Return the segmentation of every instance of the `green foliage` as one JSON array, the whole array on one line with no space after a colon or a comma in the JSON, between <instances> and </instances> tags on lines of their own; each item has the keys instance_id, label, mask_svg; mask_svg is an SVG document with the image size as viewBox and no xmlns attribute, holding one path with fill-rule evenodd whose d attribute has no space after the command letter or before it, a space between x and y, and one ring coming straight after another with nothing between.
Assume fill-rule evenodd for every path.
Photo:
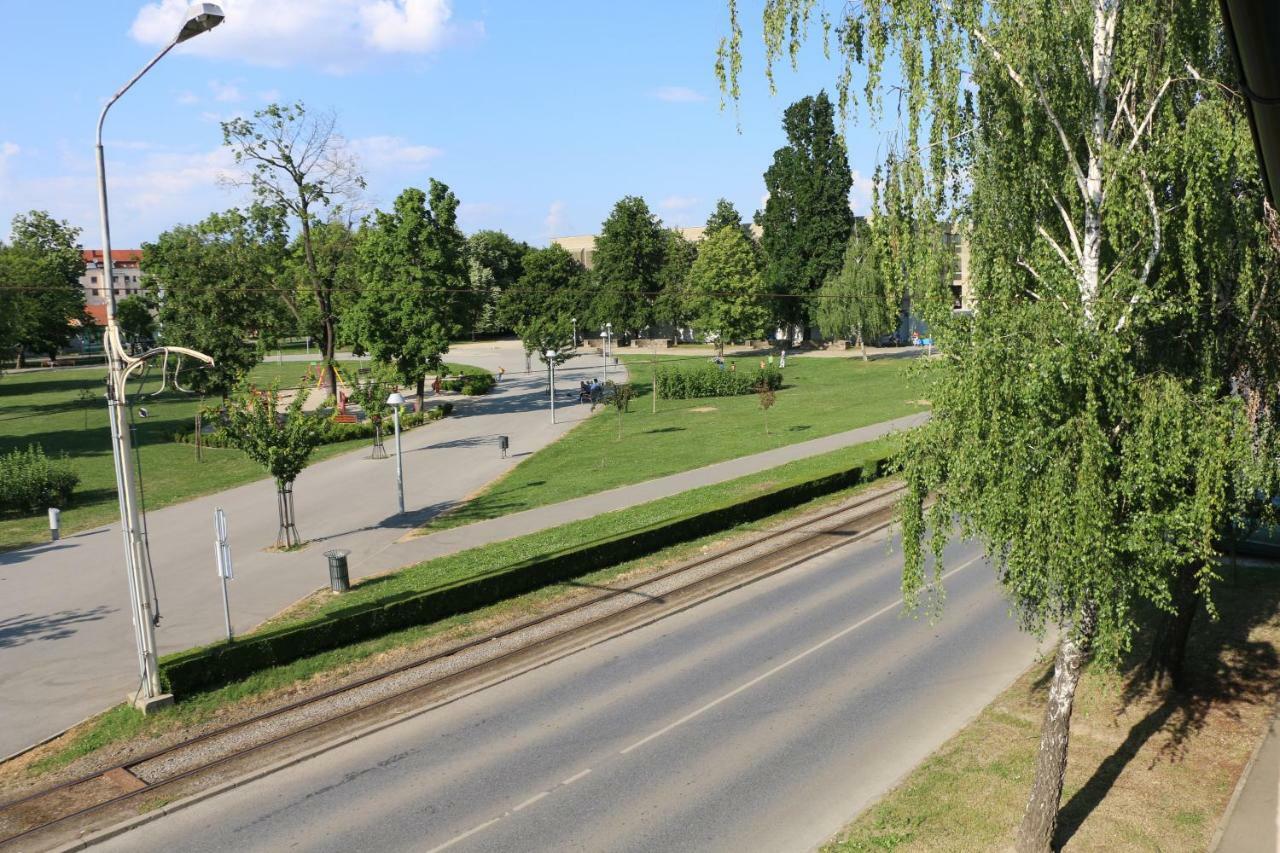
<instances>
[{"instance_id":1,"label":"green foliage","mask_svg":"<svg viewBox=\"0 0 1280 853\"><path fill-rule=\"evenodd\" d=\"M383 365L374 364L366 374L358 373L349 380L348 399L360 408L363 413L375 424L390 413L390 408L385 401L395 386L392 375Z\"/></svg>"},{"instance_id":2,"label":"green foliage","mask_svg":"<svg viewBox=\"0 0 1280 853\"><path fill-rule=\"evenodd\" d=\"M275 286L286 263L287 237L282 220L267 208L255 207L245 211L233 209L221 214L213 214L194 226L180 225L160 234L155 243L143 243L143 264L148 301L159 306L158 318L164 343L195 349L214 358L212 367L183 373L182 385L203 393L226 397L261 359L260 353L246 343L264 325L272 323L281 303L268 291Z\"/></svg>"},{"instance_id":3,"label":"green foliage","mask_svg":"<svg viewBox=\"0 0 1280 853\"><path fill-rule=\"evenodd\" d=\"M769 318L765 286L757 265L756 253L742 231L736 228L722 228L704 238L689 274L685 295L685 302L691 324L700 332L714 337L717 348L722 353L725 341L753 337L760 334Z\"/></svg>"},{"instance_id":4,"label":"green foliage","mask_svg":"<svg viewBox=\"0 0 1280 853\"><path fill-rule=\"evenodd\" d=\"M750 227L744 220L733 204L725 198L719 198L715 208L708 218L705 224L704 238L710 236L723 228L731 227L739 229L750 244L754 244L755 240Z\"/></svg>"},{"instance_id":5,"label":"green foliage","mask_svg":"<svg viewBox=\"0 0 1280 853\"><path fill-rule=\"evenodd\" d=\"M788 144L775 152L773 162L763 176L768 194L764 209L756 214L756 223L762 227L765 289L772 293L806 297L816 293L825 281L841 268L844 249L852 229L853 218L848 204L852 178L842 138L836 133L833 107L824 91L789 105L782 120ZM774 306L778 320L785 323L807 324L810 320L808 302L805 298L780 298Z\"/></svg>"},{"instance_id":6,"label":"green foliage","mask_svg":"<svg viewBox=\"0 0 1280 853\"><path fill-rule=\"evenodd\" d=\"M727 370L709 366L683 367L661 365L656 368L656 380L663 399L691 399L742 395L754 393L762 385L774 390L781 388L783 375L775 368L770 367L752 372Z\"/></svg>"},{"instance_id":7,"label":"green foliage","mask_svg":"<svg viewBox=\"0 0 1280 853\"><path fill-rule=\"evenodd\" d=\"M526 352L535 354L544 365L548 362L546 352L555 352L554 362L558 366L575 356L572 346L572 328L570 320L562 317L534 317L517 326L517 333L520 337Z\"/></svg>"},{"instance_id":8,"label":"green foliage","mask_svg":"<svg viewBox=\"0 0 1280 853\"><path fill-rule=\"evenodd\" d=\"M660 293L654 303L654 317L656 322L669 323L673 326L682 327L689 323L689 310L686 291L690 271L698 255L698 246L686 239L675 229L667 229L665 233L667 242L664 259L659 275Z\"/></svg>"},{"instance_id":9,"label":"green foliage","mask_svg":"<svg viewBox=\"0 0 1280 853\"><path fill-rule=\"evenodd\" d=\"M634 387L628 383L616 383L611 380L606 384L606 398L613 405L618 416L618 440L622 438L623 421L622 416L629 411L630 403L634 396Z\"/></svg>"},{"instance_id":10,"label":"green foliage","mask_svg":"<svg viewBox=\"0 0 1280 853\"><path fill-rule=\"evenodd\" d=\"M313 449L321 442L321 419L302 413L304 394L296 394L284 413L279 412L279 394L274 386L265 392L247 388L227 404L224 428L229 443L266 469L281 487L293 482L305 467Z\"/></svg>"},{"instance_id":11,"label":"green foliage","mask_svg":"<svg viewBox=\"0 0 1280 853\"><path fill-rule=\"evenodd\" d=\"M71 321L87 322L84 310L84 293L78 279L86 269L78 242L80 231L64 221L56 221L45 211L33 211L13 217L10 245L0 244L0 346L6 349L20 348L53 357L69 343L76 330Z\"/></svg>"},{"instance_id":12,"label":"green foliage","mask_svg":"<svg viewBox=\"0 0 1280 853\"><path fill-rule=\"evenodd\" d=\"M503 295L518 281L523 273L523 259L532 249L527 243L515 240L503 232L495 230L481 230L467 237L467 255L470 286L473 292L472 313L466 325L472 331L483 334L494 334L508 328L513 328L515 324L504 324L501 309Z\"/></svg>"},{"instance_id":13,"label":"green foliage","mask_svg":"<svg viewBox=\"0 0 1280 853\"><path fill-rule=\"evenodd\" d=\"M880 268L874 244L867 227L855 227L847 246L843 265L840 271L825 282L819 293L816 316L819 327L824 337L832 341L847 336L864 347L869 339L874 341L879 335L892 329L896 318L896 305L887 288Z\"/></svg>"},{"instance_id":14,"label":"green foliage","mask_svg":"<svg viewBox=\"0 0 1280 853\"><path fill-rule=\"evenodd\" d=\"M668 239L660 221L649 209L643 197L627 196L619 201L601 227L601 232L596 241L593 268L595 290L584 317L584 328L612 322L616 331L636 334L654 322L653 306L658 294Z\"/></svg>"},{"instance_id":15,"label":"green foliage","mask_svg":"<svg viewBox=\"0 0 1280 853\"><path fill-rule=\"evenodd\" d=\"M552 584L750 522L881 476L889 468L885 459L873 462L672 518L568 547L478 569L457 580L430 583L425 590L376 592L364 600L299 622L236 638L235 644L218 644L167 656L159 662L164 688L183 698L194 692L238 680L261 670L414 625L423 624L475 609ZM442 559L455 563L496 549L494 545ZM405 571L411 572L433 566L428 563Z\"/></svg>"},{"instance_id":16,"label":"green foliage","mask_svg":"<svg viewBox=\"0 0 1280 853\"><path fill-rule=\"evenodd\" d=\"M359 267L364 290L344 322L351 335L377 361L392 369L403 383L416 384L439 366L451 340L458 336L470 306L466 295L467 275L464 238L457 227L458 198L443 183L431 179L429 195L416 187L405 190L396 200L392 213L379 212L360 244Z\"/></svg>"},{"instance_id":17,"label":"green foliage","mask_svg":"<svg viewBox=\"0 0 1280 853\"><path fill-rule=\"evenodd\" d=\"M374 437L377 427L373 418L350 423L339 423L331 417L304 413L303 417L316 422L317 446L346 442L351 440ZM453 411L453 403L444 402L420 412L404 412L400 418L402 431L448 416ZM225 428L219 428L201 437L201 444L207 447L226 448L239 448L238 439L234 439ZM185 444L194 443L194 433L187 431L173 433L173 441ZM382 430L385 436L388 427L385 421ZM220 416L220 410L214 410Z\"/></svg>"},{"instance_id":18,"label":"green foliage","mask_svg":"<svg viewBox=\"0 0 1280 853\"><path fill-rule=\"evenodd\" d=\"M467 396L480 396L488 393L496 385L496 378L488 372L465 374L459 378L447 380L442 383L442 390L460 393Z\"/></svg>"},{"instance_id":19,"label":"green foliage","mask_svg":"<svg viewBox=\"0 0 1280 853\"><path fill-rule=\"evenodd\" d=\"M39 514L51 507L61 508L68 504L79 479L66 462L56 462L48 458L40 445L32 444L25 450L15 449L0 456L0 513L13 513L27 515Z\"/></svg>"},{"instance_id":20,"label":"green foliage","mask_svg":"<svg viewBox=\"0 0 1280 853\"><path fill-rule=\"evenodd\" d=\"M520 274L515 287L504 292L499 302L499 320L503 326L518 331L534 321L556 323L587 315L578 313L584 308L589 276L580 262L561 246L554 244L546 248L529 250L523 257ZM584 329L587 322L582 319Z\"/></svg>"},{"instance_id":21,"label":"green foliage","mask_svg":"<svg viewBox=\"0 0 1280 853\"><path fill-rule=\"evenodd\" d=\"M136 344L153 336L155 329L154 319L146 303L141 297L131 296L120 300L116 306L116 320L124 339L131 344Z\"/></svg>"}]
</instances>

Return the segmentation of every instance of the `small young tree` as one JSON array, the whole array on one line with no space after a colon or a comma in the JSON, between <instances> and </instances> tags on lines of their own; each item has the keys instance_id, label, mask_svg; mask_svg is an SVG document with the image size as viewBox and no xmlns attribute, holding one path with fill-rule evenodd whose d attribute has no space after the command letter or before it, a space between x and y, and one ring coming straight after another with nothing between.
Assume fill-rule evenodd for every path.
<instances>
[{"instance_id":1,"label":"small young tree","mask_svg":"<svg viewBox=\"0 0 1280 853\"><path fill-rule=\"evenodd\" d=\"M627 383L618 384L610 381L607 386L611 401L618 415L618 433L617 440L621 440L623 432L623 415L629 411L629 405L634 395L634 390L631 384Z\"/></svg>"},{"instance_id":2,"label":"small young tree","mask_svg":"<svg viewBox=\"0 0 1280 853\"><path fill-rule=\"evenodd\" d=\"M884 279L879 270L873 244L864 226L855 228L847 246L843 266L839 272L827 280L820 291L816 313L819 327L824 337L833 340L849 334L859 346L864 361L868 360L865 341L886 331L893 322L894 308L887 294Z\"/></svg>"},{"instance_id":3,"label":"small young tree","mask_svg":"<svg viewBox=\"0 0 1280 853\"><path fill-rule=\"evenodd\" d=\"M390 393L393 383L382 366L375 364L365 376L355 375L349 386L348 399L360 407L375 428L375 437L371 458L377 459L386 458L386 452L383 446L381 427L384 418L390 410L386 400Z\"/></svg>"},{"instance_id":4,"label":"small young tree","mask_svg":"<svg viewBox=\"0 0 1280 853\"><path fill-rule=\"evenodd\" d=\"M770 434L768 422L768 411L775 404L776 400L775 392L767 382L762 379L760 383L756 386L756 392L758 396L759 405L763 415L766 436Z\"/></svg>"},{"instance_id":5,"label":"small young tree","mask_svg":"<svg viewBox=\"0 0 1280 853\"><path fill-rule=\"evenodd\" d=\"M276 481L278 499L279 530L275 547L291 548L303 544L295 523L292 484L304 468L320 437L318 420L302 413L304 394L296 394L283 415L279 411L279 392L274 385L266 392L247 387L228 404L225 429L230 443L266 469Z\"/></svg>"}]
</instances>

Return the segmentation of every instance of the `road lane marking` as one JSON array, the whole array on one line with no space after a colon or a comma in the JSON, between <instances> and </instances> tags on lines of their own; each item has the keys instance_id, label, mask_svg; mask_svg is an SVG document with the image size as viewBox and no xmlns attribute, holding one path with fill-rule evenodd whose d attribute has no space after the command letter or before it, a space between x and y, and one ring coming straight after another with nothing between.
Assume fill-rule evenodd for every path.
<instances>
[{"instance_id":1,"label":"road lane marking","mask_svg":"<svg viewBox=\"0 0 1280 853\"><path fill-rule=\"evenodd\" d=\"M800 653L688 714L621 750L619 754L625 755L703 714L797 662L809 656L881 616L904 604L901 597L895 601ZM944 574L943 578L950 577L982 559L981 554Z\"/></svg>"},{"instance_id":2,"label":"road lane marking","mask_svg":"<svg viewBox=\"0 0 1280 853\"><path fill-rule=\"evenodd\" d=\"M545 798L559 789L569 785L583 778L592 772L591 768L587 768L561 782L552 788L539 793L500 815L450 839L437 847L432 848L427 853L439 853L506 818L510 817L515 814Z\"/></svg>"}]
</instances>

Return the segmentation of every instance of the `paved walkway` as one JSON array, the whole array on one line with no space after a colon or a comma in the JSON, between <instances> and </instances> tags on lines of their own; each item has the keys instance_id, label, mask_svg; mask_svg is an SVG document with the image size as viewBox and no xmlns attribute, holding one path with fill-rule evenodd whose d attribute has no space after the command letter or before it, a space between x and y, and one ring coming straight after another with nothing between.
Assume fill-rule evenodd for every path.
<instances>
[{"instance_id":1,"label":"paved walkway","mask_svg":"<svg viewBox=\"0 0 1280 853\"><path fill-rule=\"evenodd\" d=\"M1280 731L1280 720L1273 718L1268 727L1265 738L1251 765L1246 770L1247 775L1232 802L1225 824L1211 849L1225 853L1277 853L1280 849Z\"/></svg>"},{"instance_id":2,"label":"paved walkway","mask_svg":"<svg viewBox=\"0 0 1280 853\"><path fill-rule=\"evenodd\" d=\"M478 545L510 538L737 477L875 438L922 422L927 415L916 415L422 537L406 537L409 531L473 493L587 416L587 406L557 405L558 424L551 425L542 373L526 374L518 343L459 345L450 352L452 360L507 371L507 377L492 394L477 398L454 397L455 416L403 435L407 514L396 515L394 460L371 461L365 449L310 466L294 486L298 526L309 545L291 554L266 551L276 534L275 491L270 481L261 481L149 513L152 552L164 621L157 633L162 654L214 641L223 636L222 604L213 562L211 521L215 506L227 511L236 577L229 590L235 630L246 631L328 581L325 550L347 548L353 580ZM0 554L0 720L0 757L21 749L119 701L138 678L118 538L113 525L68 537L59 543ZM560 401L569 398L580 379L599 370L599 357L583 357L556 371ZM511 436L511 457L500 459L497 436Z\"/></svg>"}]
</instances>

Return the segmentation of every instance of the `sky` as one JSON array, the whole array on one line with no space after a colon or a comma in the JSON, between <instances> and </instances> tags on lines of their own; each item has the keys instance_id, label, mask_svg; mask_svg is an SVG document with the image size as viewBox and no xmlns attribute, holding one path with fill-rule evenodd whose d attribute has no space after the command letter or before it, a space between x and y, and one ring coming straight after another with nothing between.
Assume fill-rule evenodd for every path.
<instances>
[{"instance_id":1,"label":"sky","mask_svg":"<svg viewBox=\"0 0 1280 853\"><path fill-rule=\"evenodd\" d=\"M715 47L728 26L724 0L652 0L639 4L587 0L220 0L227 17L223 25L176 48L113 107L106 122L105 143L114 248L135 248L167 229L249 201L244 190L226 185L236 166L223 144L219 122L277 102L303 101L310 109L335 111L340 129L368 180L366 204L387 209L400 191L435 178L448 184L460 198L459 222L465 232L494 227L538 246L557 236L595 232L618 198L640 194L669 226L700 225L721 196L730 199L748 219L764 202L763 172L784 140L780 116L790 102L833 86L840 70L816 46L802 54L800 70L779 69L777 95L770 95L763 71L759 0L740 1L745 53L742 102L722 110L714 69ZM93 153L94 124L105 100L163 46L184 20L186 0L60 0L6 3L6 49L0 56L0 78L6 81L0 121L0 239L15 214L39 208L82 229L85 247L100 246ZM869 208L872 173L887 144L887 130L864 117L846 128L854 183L850 204L860 214Z\"/></svg>"}]
</instances>

